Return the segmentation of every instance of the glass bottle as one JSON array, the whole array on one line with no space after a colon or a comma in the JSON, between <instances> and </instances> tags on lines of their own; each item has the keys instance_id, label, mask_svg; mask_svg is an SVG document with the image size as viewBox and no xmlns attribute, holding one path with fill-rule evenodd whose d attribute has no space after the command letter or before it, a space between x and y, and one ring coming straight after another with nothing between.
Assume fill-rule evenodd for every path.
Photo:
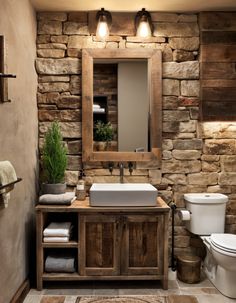
<instances>
[{"instance_id":1,"label":"glass bottle","mask_svg":"<svg viewBox=\"0 0 236 303\"><path fill-rule=\"evenodd\" d=\"M83 201L84 199L85 201L86 195L85 182L83 178L84 175L81 171L80 174L78 182L76 188L76 196L77 200Z\"/></svg>"}]
</instances>

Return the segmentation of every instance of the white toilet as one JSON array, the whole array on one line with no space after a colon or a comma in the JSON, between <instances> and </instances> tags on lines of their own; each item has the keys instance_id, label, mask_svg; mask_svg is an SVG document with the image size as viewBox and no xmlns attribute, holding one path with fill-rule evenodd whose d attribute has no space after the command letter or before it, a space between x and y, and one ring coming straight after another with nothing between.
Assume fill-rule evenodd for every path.
<instances>
[{"instance_id":1,"label":"white toilet","mask_svg":"<svg viewBox=\"0 0 236 303\"><path fill-rule=\"evenodd\" d=\"M207 254L204 263L204 271L209 279L222 294L232 298L236 298L236 235L224 233L226 203L228 202L228 197L222 194L214 193L191 193L184 196L186 207L190 214L190 220L186 221L186 226L189 231L200 236L207 248Z\"/></svg>"}]
</instances>

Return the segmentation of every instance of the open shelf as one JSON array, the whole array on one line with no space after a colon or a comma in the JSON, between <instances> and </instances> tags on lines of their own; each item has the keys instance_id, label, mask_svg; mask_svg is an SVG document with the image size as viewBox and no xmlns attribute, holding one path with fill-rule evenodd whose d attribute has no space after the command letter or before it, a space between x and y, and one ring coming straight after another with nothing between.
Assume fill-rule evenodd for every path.
<instances>
[{"instance_id":1,"label":"open shelf","mask_svg":"<svg viewBox=\"0 0 236 303\"><path fill-rule=\"evenodd\" d=\"M68 242L63 243L57 242L53 243L43 242L42 245L43 248L77 248L78 246L78 242L76 241L70 241Z\"/></svg>"},{"instance_id":2,"label":"open shelf","mask_svg":"<svg viewBox=\"0 0 236 303\"><path fill-rule=\"evenodd\" d=\"M43 273L42 278L46 281L64 281L74 281L78 280L81 276L77 273L76 272L74 273Z\"/></svg>"}]
</instances>

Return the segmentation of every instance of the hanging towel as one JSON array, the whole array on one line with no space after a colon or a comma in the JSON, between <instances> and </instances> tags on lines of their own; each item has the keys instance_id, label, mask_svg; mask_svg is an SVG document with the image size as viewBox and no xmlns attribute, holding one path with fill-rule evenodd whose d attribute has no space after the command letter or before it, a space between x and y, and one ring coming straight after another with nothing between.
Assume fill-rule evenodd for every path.
<instances>
[{"instance_id":1,"label":"hanging towel","mask_svg":"<svg viewBox=\"0 0 236 303\"><path fill-rule=\"evenodd\" d=\"M0 183L1 185L5 185L12 182L17 181L17 178L15 170L11 163L8 161L0 161Z\"/></svg>"},{"instance_id":2,"label":"hanging towel","mask_svg":"<svg viewBox=\"0 0 236 303\"><path fill-rule=\"evenodd\" d=\"M75 192L65 192L67 193L59 194L45 194L40 196L39 199L39 203L42 204L54 204L69 205L76 199L75 194Z\"/></svg>"},{"instance_id":3,"label":"hanging towel","mask_svg":"<svg viewBox=\"0 0 236 303\"><path fill-rule=\"evenodd\" d=\"M48 272L66 272L70 273L75 272L75 259L73 256L67 255L53 255L47 257L45 263L45 271Z\"/></svg>"},{"instance_id":4,"label":"hanging towel","mask_svg":"<svg viewBox=\"0 0 236 303\"><path fill-rule=\"evenodd\" d=\"M70 237L72 225L71 222L52 222L47 226L48 227L44 229L43 234L44 237Z\"/></svg>"},{"instance_id":5,"label":"hanging towel","mask_svg":"<svg viewBox=\"0 0 236 303\"><path fill-rule=\"evenodd\" d=\"M51 237L45 237L43 238L43 242L48 243L64 243L69 242L69 237L53 237L49 236Z\"/></svg>"},{"instance_id":6,"label":"hanging towel","mask_svg":"<svg viewBox=\"0 0 236 303\"><path fill-rule=\"evenodd\" d=\"M11 163L8 161L0 161L0 183L1 185L5 185L11 183L18 180L17 179L17 178L15 170ZM7 208L8 204L10 197L10 193L4 193L4 191L2 191L1 203L2 201Z\"/></svg>"}]
</instances>

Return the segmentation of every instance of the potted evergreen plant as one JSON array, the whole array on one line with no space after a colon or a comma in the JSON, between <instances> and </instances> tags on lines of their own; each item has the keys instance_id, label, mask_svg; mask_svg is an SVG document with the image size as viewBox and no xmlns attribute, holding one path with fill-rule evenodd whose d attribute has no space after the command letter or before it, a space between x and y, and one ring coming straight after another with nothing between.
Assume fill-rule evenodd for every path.
<instances>
[{"instance_id":1,"label":"potted evergreen plant","mask_svg":"<svg viewBox=\"0 0 236 303\"><path fill-rule=\"evenodd\" d=\"M95 123L94 141L97 141L97 150L100 151L107 150L109 142L112 141L114 132L113 128L110 122L106 123L104 123L101 121L97 121L96 125Z\"/></svg>"},{"instance_id":2,"label":"potted evergreen plant","mask_svg":"<svg viewBox=\"0 0 236 303\"><path fill-rule=\"evenodd\" d=\"M50 194L58 194L65 193L66 189L66 184L62 182L64 182L65 172L67 164L67 154L66 156L67 151L64 145L62 140L62 136L58 122L53 122L48 130L45 135L45 139L43 147L42 158L43 176L45 183L42 184L42 192Z\"/></svg>"}]
</instances>

